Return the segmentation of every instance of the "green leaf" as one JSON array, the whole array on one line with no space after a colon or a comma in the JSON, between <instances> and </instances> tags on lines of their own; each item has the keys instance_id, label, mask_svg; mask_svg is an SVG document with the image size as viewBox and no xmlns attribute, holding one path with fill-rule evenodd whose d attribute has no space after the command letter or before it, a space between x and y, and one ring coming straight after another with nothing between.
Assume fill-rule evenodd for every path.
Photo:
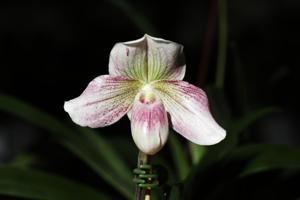
<instances>
[{"instance_id":1,"label":"green leaf","mask_svg":"<svg viewBox=\"0 0 300 200\"><path fill-rule=\"evenodd\" d=\"M225 158L229 159L228 155L231 155L232 151L234 151L238 143L239 135L241 133L260 118L278 110L277 108L265 108L253 112L250 114L239 120L233 121L227 130L227 135L225 139L220 143L213 146L206 147L206 152L204 156L198 164L192 167L188 176L185 182L187 186L185 186L185 193L188 193L189 188L193 185L195 177L201 174L205 173L206 169L215 163ZM249 150L245 153L249 154Z\"/></svg>"},{"instance_id":2,"label":"green leaf","mask_svg":"<svg viewBox=\"0 0 300 200\"><path fill-rule=\"evenodd\" d=\"M13 160L9 162L9 166L13 167L24 168L29 168L30 166L35 160L36 159L34 155L27 153L21 153L17 155Z\"/></svg>"},{"instance_id":3,"label":"green leaf","mask_svg":"<svg viewBox=\"0 0 300 200\"><path fill-rule=\"evenodd\" d=\"M227 4L227 0L218 0L218 8L219 14L218 12L219 20L218 19L219 23L218 29L219 27L218 42L218 55L217 60L216 79L216 87L220 88L224 88L225 76L225 71L227 54L228 34L228 25Z\"/></svg>"},{"instance_id":4,"label":"green leaf","mask_svg":"<svg viewBox=\"0 0 300 200\"><path fill-rule=\"evenodd\" d=\"M101 156L104 160L114 171L119 172L119 175L125 179L126 180L131 180L132 178L131 170L128 167L120 157L114 148L112 148L112 144L107 142L106 140L98 135L98 133L89 128L80 128L80 130L87 143L92 146L95 151L96 154Z\"/></svg>"},{"instance_id":5,"label":"green leaf","mask_svg":"<svg viewBox=\"0 0 300 200\"><path fill-rule=\"evenodd\" d=\"M138 151L139 151L131 137L128 137L128 135L124 135L124 134L121 136L115 136L108 141L111 143L109 144L114 146L114 148L118 154L122 155L122 160L123 158L126 162L128 166L136 166L137 162L137 157ZM124 154L124 149L126 149L126 154ZM156 155L155 158L157 157Z\"/></svg>"},{"instance_id":6,"label":"green leaf","mask_svg":"<svg viewBox=\"0 0 300 200\"><path fill-rule=\"evenodd\" d=\"M33 170L27 170L10 167L0 167L0 194L19 197L32 199L49 200L71 200L94 199L112 199L103 193L99 193L93 189L86 186L82 184L74 182L58 176L37 171Z\"/></svg>"},{"instance_id":7,"label":"green leaf","mask_svg":"<svg viewBox=\"0 0 300 200\"><path fill-rule=\"evenodd\" d=\"M170 190L168 199L171 200L179 200L183 199L182 194L182 189L180 184L175 184L177 185L173 185Z\"/></svg>"},{"instance_id":8,"label":"green leaf","mask_svg":"<svg viewBox=\"0 0 300 200\"><path fill-rule=\"evenodd\" d=\"M234 153L233 152L235 158L239 157L242 158L247 156L254 155L254 158L250 160L250 161L245 167L242 171L240 175L242 177L250 175L256 173L277 169L287 169L300 170L300 148L293 147L281 145L262 144L258 145L248 145L244 147L236 149Z\"/></svg>"},{"instance_id":9,"label":"green leaf","mask_svg":"<svg viewBox=\"0 0 300 200\"><path fill-rule=\"evenodd\" d=\"M189 170L189 166L188 162L187 157L184 153L184 149L182 145L176 136L175 133L170 131L169 141L168 141L173 160L175 164L176 169L180 180L183 180L188 174Z\"/></svg>"},{"instance_id":10,"label":"green leaf","mask_svg":"<svg viewBox=\"0 0 300 200\"><path fill-rule=\"evenodd\" d=\"M242 132L243 131L255 122L263 117L264 117L269 114L272 113L281 111L282 110L276 107L266 107L268 108L264 108L256 110L242 118L238 120L232 122L230 126L229 130L231 134L236 135Z\"/></svg>"},{"instance_id":11,"label":"green leaf","mask_svg":"<svg viewBox=\"0 0 300 200\"><path fill-rule=\"evenodd\" d=\"M215 162L225 157L231 150L237 146L240 134L244 131L250 126L263 117L271 113L279 111L279 109L274 107L267 107L269 108L265 108L254 111L253 112L238 120L236 120L232 122L227 130L227 135L225 139L220 143L214 146L208 148L207 155L206 153L205 160L210 163Z\"/></svg>"},{"instance_id":12,"label":"green leaf","mask_svg":"<svg viewBox=\"0 0 300 200\"><path fill-rule=\"evenodd\" d=\"M193 142L189 142L189 146L192 160L193 164L196 165L199 163L205 154L207 149L206 148L206 147L192 143Z\"/></svg>"},{"instance_id":13,"label":"green leaf","mask_svg":"<svg viewBox=\"0 0 300 200\"><path fill-rule=\"evenodd\" d=\"M72 152L84 161L101 177L122 194L129 199L133 198L134 185L131 180L131 172L122 161L122 160L115 152L112 146L107 143L101 136L86 130L75 128L71 129L50 115L26 103L12 97L1 95L0 98L0 110L13 114L33 124L46 130L60 140ZM115 162L119 165L115 166L114 162Z\"/></svg>"},{"instance_id":14,"label":"green leaf","mask_svg":"<svg viewBox=\"0 0 300 200\"><path fill-rule=\"evenodd\" d=\"M280 111L281 110L275 107L269 107L260 109L254 111L242 118L234 121L232 122L231 123L228 129L228 133L225 139L221 144L217 146L218 148L218 157L222 158L223 157L233 149L238 143L239 138L240 134L260 119L268 115L269 114Z\"/></svg>"},{"instance_id":15,"label":"green leaf","mask_svg":"<svg viewBox=\"0 0 300 200\"><path fill-rule=\"evenodd\" d=\"M87 136L88 131L84 134L80 134L79 137L81 136L81 142L76 142L69 140L65 140L65 145L74 153L85 162L98 174L106 181L110 184L118 191L130 200L133 196L132 191L134 191L134 185L132 181L132 177L131 172L127 170L125 171L115 171L118 170L123 170L124 163L119 166L114 166L122 161L113 157L110 159L109 155L115 155L113 149L106 144L102 146L97 146L96 143L100 144L105 140L101 141L100 136L93 133L89 133L95 136ZM89 141L93 137L98 138L93 141ZM113 163L114 159L117 163L115 164ZM102 152L103 148L107 148ZM111 153L104 153L108 151Z\"/></svg>"}]
</instances>

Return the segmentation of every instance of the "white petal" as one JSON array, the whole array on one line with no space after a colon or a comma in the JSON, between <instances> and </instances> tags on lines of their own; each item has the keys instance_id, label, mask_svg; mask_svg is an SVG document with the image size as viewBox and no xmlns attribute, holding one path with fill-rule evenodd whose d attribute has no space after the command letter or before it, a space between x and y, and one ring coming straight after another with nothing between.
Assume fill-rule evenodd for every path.
<instances>
[{"instance_id":1,"label":"white petal","mask_svg":"<svg viewBox=\"0 0 300 200\"><path fill-rule=\"evenodd\" d=\"M184 78L186 67L185 63L185 59L183 51L183 46L177 43L159 38L152 37L147 34L148 54L148 81L155 80L159 80L163 79L170 80L181 80Z\"/></svg>"},{"instance_id":2,"label":"white petal","mask_svg":"<svg viewBox=\"0 0 300 200\"><path fill-rule=\"evenodd\" d=\"M122 116L126 114L131 107L135 96L137 93L139 87L139 83L137 81L129 80L126 78L119 76L102 75L96 78L90 82L88 86L80 96L76 98L69 101L65 102L64 107L65 111L68 112L73 121L78 124L82 126L88 126L93 128L106 126L114 123L119 120Z\"/></svg>"},{"instance_id":3,"label":"white petal","mask_svg":"<svg viewBox=\"0 0 300 200\"><path fill-rule=\"evenodd\" d=\"M109 73L110 75L119 76L119 75L129 77L127 78L138 80L145 80L146 78L147 62L146 64L147 56L147 44L145 39L144 37L142 38L134 41L114 44L115 45L111 51L110 55L109 64Z\"/></svg>"},{"instance_id":4,"label":"white petal","mask_svg":"<svg viewBox=\"0 0 300 200\"><path fill-rule=\"evenodd\" d=\"M131 112L131 122L132 136L137 147L143 152L147 154L152 155L156 153L163 147L167 140L169 131L168 130L168 121L167 114L162 103L156 95L151 101L144 101L141 92L136 98L133 105Z\"/></svg>"},{"instance_id":5,"label":"white petal","mask_svg":"<svg viewBox=\"0 0 300 200\"><path fill-rule=\"evenodd\" d=\"M121 43L117 43L113 48L110 54L109 69L109 73L112 75L119 75L126 76L131 79L133 79L145 81L149 81L163 79L178 80L182 80L185 74L185 61L183 51L183 46L179 44L159 38L155 38L148 35L145 36L137 40Z\"/></svg>"},{"instance_id":6,"label":"white petal","mask_svg":"<svg viewBox=\"0 0 300 200\"><path fill-rule=\"evenodd\" d=\"M189 140L197 144L202 145L212 145L217 143L224 139L226 135L226 131L216 123L211 114L209 110L208 101L207 97L204 91L186 82L182 81L160 81L155 84L155 89L158 91L161 98L162 99L166 109L170 114L173 129Z\"/></svg>"}]
</instances>

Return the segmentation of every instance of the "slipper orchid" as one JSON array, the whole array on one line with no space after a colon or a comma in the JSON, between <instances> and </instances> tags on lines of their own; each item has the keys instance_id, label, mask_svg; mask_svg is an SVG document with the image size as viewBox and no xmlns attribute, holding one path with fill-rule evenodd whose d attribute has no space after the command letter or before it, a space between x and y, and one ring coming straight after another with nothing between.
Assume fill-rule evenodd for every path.
<instances>
[{"instance_id":1,"label":"slipper orchid","mask_svg":"<svg viewBox=\"0 0 300 200\"><path fill-rule=\"evenodd\" d=\"M109 65L109 75L105 75L99 76L92 80L80 96L64 103L64 108L69 114L73 121L79 125L94 128L107 126L116 122L127 113L131 121L132 136L137 147L144 153L152 155L156 153L163 147L167 140L169 132L169 124L177 132L192 142L201 145L212 145L217 143L224 139L226 134L225 130L216 123L209 110L208 101L207 97L204 91L182 80L184 77L186 68L183 51L183 46L174 42L146 35L140 39L128 42L118 43L114 46L110 54Z\"/></svg>"}]
</instances>

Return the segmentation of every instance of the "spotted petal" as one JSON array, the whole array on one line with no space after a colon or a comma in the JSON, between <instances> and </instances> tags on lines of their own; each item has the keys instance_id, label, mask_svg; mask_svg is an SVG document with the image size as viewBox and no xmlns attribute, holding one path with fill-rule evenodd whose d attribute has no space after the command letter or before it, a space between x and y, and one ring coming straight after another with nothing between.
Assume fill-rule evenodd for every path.
<instances>
[{"instance_id":1,"label":"spotted petal","mask_svg":"<svg viewBox=\"0 0 300 200\"><path fill-rule=\"evenodd\" d=\"M112 75L118 75L125 76L129 78L143 81L147 82L155 80L165 79L172 80L182 80L185 74L185 61L183 51L183 46L179 44L159 38L155 38L148 35L145 36L137 40L121 43L117 43L113 48L110 55L109 68L109 73Z\"/></svg>"},{"instance_id":2,"label":"spotted petal","mask_svg":"<svg viewBox=\"0 0 300 200\"><path fill-rule=\"evenodd\" d=\"M144 153L152 155L156 153L163 147L167 140L168 136L168 121L167 114L162 103L159 98L154 96L150 101L145 100L141 92L136 98L133 105L131 112L131 124L132 134L134 141L139 149Z\"/></svg>"},{"instance_id":3,"label":"spotted petal","mask_svg":"<svg viewBox=\"0 0 300 200\"><path fill-rule=\"evenodd\" d=\"M68 112L73 121L78 124L82 126L88 126L94 128L99 127L103 127L114 123L119 120L122 116L126 114L131 107L135 96L139 87L139 83L124 77L118 76L103 75L96 78L90 82L88 86L80 96L76 98L69 101L65 102L64 107L65 111Z\"/></svg>"},{"instance_id":4,"label":"spotted petal","mask_svg":"<svg viewBox=\"0 0 300 200\"><path fill-rule=\"evenodd\" d=\"M226 134L225 130L216 123L211 114L209 110L208 101L207 97L204 91L186 82L182 81L173 81L161 81L157 82L154 86L162 99L166 109L170 114L173 129L189 140L197 144L204 145L212 145L217 143L224 139Z\"/></svg>"}]
</instances>

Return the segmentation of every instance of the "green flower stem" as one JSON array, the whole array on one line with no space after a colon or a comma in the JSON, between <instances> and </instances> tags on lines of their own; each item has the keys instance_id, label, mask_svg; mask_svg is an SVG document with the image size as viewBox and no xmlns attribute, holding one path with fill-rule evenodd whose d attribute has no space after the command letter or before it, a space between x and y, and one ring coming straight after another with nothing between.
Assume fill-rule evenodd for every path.
<instances>
[{"instance_id":1,"label":"green flower stem","mask_svg":"<svg viewBox=\"0 0 300 200\"><path fill-rule=\"evenodd\" d=\"M142 200L142 199L144 195L144 200L150 200L151 194L151 188L141 188L138 186L136 186L135 199L138 200ZM140 151L138 155L138 159L137 166L138 168L143 165L147 165L150 164L150 159L148 155Z\"/></svg>"},{"instance_id":2,"label":"green flower stem","mask_svg":"<svg viewBox=\"0 0 300 200\"><path fill-rule=\"evenodd\" d=\"M216 74L216 87L219 88L223 88L224 86L225 73L226 59L227 53L228 33L228 28L227 9L227 0L218 0L219 8L219 33L218 44L219 42L218 49L217 69Z\"/></svg>"}]
</instances>

